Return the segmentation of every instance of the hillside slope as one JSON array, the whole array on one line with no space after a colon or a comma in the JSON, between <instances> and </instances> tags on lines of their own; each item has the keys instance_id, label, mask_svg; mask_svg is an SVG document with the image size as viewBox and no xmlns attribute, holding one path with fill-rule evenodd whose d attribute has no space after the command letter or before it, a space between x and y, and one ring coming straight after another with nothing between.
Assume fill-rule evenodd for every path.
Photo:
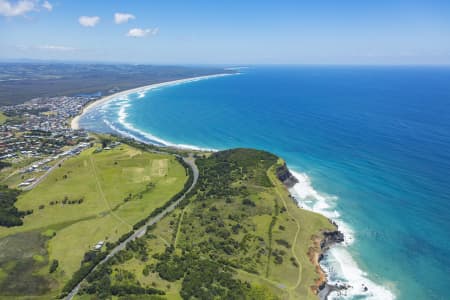
<instances>
[{"instance_id":1,"label":"hillside slope","mask_svg":"<svg viewBox=\"0 0 450 300\"><path fill-rule=\"evenodd\" d=\"M141 299L248 299L315 299L318 286L324 281L316 261L321 251L320 242L323 238L323 232L337 229L324 217L298 208L278 176L285 181L290 176L282 160L267 152L248 149L234 149L215 153L197 159L200 176L197 186L180 207L147 232L145 236L135 241L119 254L88 277L88 283L84 284L77 299L104 299L113 296Z\"/></svg>"},{"instance_id":2,"label":"hillside slope","mask_svg":"<svg viewBox=\"0 0 450 300\"><path fill-rule=\"evenodd\" d=\"M94 246L102 240L105 244L103 250L133 229L133 225L141 221L183 189L184 185L188 178L185 167L179 163L174 155L168 154L153 153L123 144L109 150L98 151L99 144L78 155L67 159L44 179L41 183L31 190L20 194L15 204L19 210L33 212L23 217L23 225L11 227L0 227L0 299L51 299L57 296L76 271L90 258Z\"/></svg>"}]
</instances>

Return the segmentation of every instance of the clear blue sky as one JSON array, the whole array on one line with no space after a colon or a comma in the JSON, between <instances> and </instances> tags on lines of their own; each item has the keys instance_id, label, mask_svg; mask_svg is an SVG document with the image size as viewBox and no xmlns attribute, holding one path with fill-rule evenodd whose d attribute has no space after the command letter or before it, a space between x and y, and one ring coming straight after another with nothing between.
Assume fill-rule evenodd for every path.
<instances>
[{"instance_id":1,"label":"clear blue sky","mask_svg":"<svg viewBox=\"0 0 450 300\"><path fill-rule=\"evenodd\" d=\"M0 0L0 59L14 59L21 58L144 63L173 64L389 64L450 64L450 0L338 0L286 0L272 1L234 0L212 1L182 0L178 1L166 0L91 0L87 1L61 0L20 0ZM114 18L115 13L128 14L118 16L117 25Z\"/></svg>"}]
</instances>

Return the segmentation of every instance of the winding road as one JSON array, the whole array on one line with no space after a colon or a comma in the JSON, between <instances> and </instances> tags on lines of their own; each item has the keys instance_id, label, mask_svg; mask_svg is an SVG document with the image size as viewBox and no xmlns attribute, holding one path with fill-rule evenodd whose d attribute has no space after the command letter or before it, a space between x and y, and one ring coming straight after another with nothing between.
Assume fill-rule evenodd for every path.
<instances>
[{"instance_id":1,"label":"winding road","mask_svg":"<svg viewBox=\"0 0 450 300\"><path fill-rule=\"evenodd\" d=\"M134 232L130 237L112 249L110 253L91 270L76 286L71 292L67 295L66 300L71 300L77 294L84 279L91 273L98 268L98 266L106 262L121 250L125 249L127 244L137 238L142 237L146 233L147 227L152 225L158 222L169 213L174 210L177 206L195 186L198 180L199 174L198 168L195 163L195 158L191 155L187 158L182 158L187 165L192 169L193 173L193 182L187 191L174 202L160 213L156 216L152 218L145 224Z\"/></svg>"}]
</instances>

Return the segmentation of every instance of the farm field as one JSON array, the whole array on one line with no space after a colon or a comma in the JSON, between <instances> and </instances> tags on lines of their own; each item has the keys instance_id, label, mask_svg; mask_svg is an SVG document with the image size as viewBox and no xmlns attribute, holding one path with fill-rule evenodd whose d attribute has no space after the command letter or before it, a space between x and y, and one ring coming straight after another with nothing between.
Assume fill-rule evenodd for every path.
<instances>
[{"instance_id":1,"label":"farm field","mask_svg":"<svg viewBox=\"0 0 450 300\"><path fill-rule=\"evenodd\" d=\"M0 299L18 299L34 295L33 299L47 299L58 294L64 284L79 267L85 253L92 248L100 241L113 242L132 229L133 225L150 214L155 209L161 206L182 189L187 179L185 168L179 163L173 155L159 154L139 150L124 143L110 150L96 151L94 147L84 151L78 156L68 159L33 189L20 195L15 205L21 211L33 210L33 213L24 217L22 226L10 227L0 227ZM50 265L57 263L57 268L50 273Z\"/></svg>"}]
</instances>

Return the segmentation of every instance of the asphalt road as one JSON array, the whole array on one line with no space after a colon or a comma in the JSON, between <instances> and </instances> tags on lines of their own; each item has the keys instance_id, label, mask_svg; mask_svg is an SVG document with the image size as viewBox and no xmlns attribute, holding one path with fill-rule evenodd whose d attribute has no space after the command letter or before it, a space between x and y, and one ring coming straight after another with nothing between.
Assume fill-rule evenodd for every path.
<instances>
[{"instance_id":1,"label":"asphalt road","mask_svg":"<svg viewBox=\"0 0 450 300\"><path fill-rule=\"evenodd\" d=\"M27 191L32 189L41 182L55 169L59 167L59 165L63 163L68 157L66 157L60 160L51 167L41 176L36 180L28 186L27 186L21 189L24 191Z\"/></svg>"},{"instance_id":2,"label":"asphalt road","mask_svg":"<svg viewBox=\"0 0 450 300\"><path fill-rule=\"evenodd\" d=\"M86 276L88 275L98 268L98 266L106 262L117 253L122 250L125 249L127 244L135 239L143 236L146 232L147 226L153 225L161 220L165 216L176 208L176 207L194 187L197 183L199 174L198 169L195 163L195 160L192 155L187 158L182 158L191 168L193 172L194 179L192 184L186 192L178 199L168 207L159 214L151 219L144 225L138 229L127 239L111 250L111 252L90 271ZM66 300L71 300L78 292L82 282L84 279L67 295Z\"/></svg>"}]
</instances>

